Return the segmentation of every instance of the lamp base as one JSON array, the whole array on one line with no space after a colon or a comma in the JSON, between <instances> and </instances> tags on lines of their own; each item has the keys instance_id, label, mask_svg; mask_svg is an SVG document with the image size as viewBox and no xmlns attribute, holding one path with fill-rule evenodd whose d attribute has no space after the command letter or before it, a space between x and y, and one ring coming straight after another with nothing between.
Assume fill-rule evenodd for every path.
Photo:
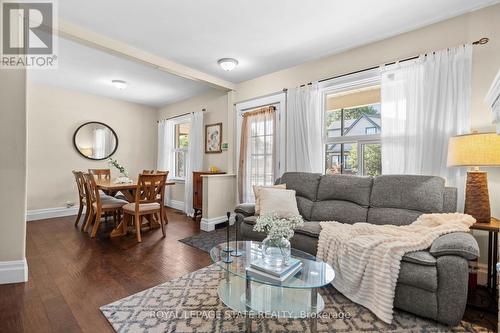
<instances>
[{"instance_id":1,"label":"lamp base","mask_svg":"<svg viewBox=\"0 0 500 333\"><path fill-rule=\"evenodd\" d=\"M465 205L464 213L470 215L475 218L478 223L490 223L491 219L491 214L489 197L487 179L487 173L480 171L469 171L467 174Z\"/></svg>"}]
</instances>

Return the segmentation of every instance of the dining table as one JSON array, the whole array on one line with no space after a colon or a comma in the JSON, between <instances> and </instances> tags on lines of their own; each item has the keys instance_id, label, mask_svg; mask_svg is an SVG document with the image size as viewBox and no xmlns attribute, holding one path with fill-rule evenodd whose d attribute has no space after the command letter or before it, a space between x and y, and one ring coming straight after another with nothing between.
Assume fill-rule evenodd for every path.
<instances>
[{"instance_id":1,"label":"dining table","mask_svg":"<svg viewBox=\"0 0 500 333\"><path fill-rule=\"evenodd\" d=\"M118 183L110 179L96 179L95 181L98 188L108 195L115 196L119 191L123 194L127 201L131 203L135 202L135 198L138 185L136 180L132 179L132 181L127 183ZM111 233L111 237L117 237L126 235L128 231L127 227L124 222L124 219L122 218L118 226L113 229ZM156 220L146 217L153 227L161 227ZM164 184L167 186L175 185L175 182L168 182L168 181Z\"/></svg>"}]
</instances>

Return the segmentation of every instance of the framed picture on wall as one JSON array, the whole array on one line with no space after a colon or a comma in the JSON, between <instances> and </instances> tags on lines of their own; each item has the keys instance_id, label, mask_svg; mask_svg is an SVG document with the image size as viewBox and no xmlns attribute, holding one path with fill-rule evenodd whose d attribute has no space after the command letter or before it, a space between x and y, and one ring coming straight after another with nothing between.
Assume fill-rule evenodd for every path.
<instances>
[{"instance_id":1,"label":"framed picture on wall","mask_svg":"<svg viewBox=\"0 0 500 333\"><path fill-rule=\"evenodd\" d=\"M222 153L222 123L217 123L215 124L210 124L205 126L205 153Z\"/></svg>"}]
</instances>

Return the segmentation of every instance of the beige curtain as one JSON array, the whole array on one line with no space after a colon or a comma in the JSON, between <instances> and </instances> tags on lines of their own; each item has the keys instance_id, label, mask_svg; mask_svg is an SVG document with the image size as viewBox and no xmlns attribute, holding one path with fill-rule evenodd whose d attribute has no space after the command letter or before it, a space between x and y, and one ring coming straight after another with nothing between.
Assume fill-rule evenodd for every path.
<instances>
[{"instance_id":1,"label":"beige curtain","mask_svg":"<svg viewBox=\"0 0 500 333\"><path fill-rule=\"evenodd\" d=\"M276 108L272 105L243 113L243 118L241 132L238 187L239 199L240 203L253 201L252 188L253 185L272 185L275 178L274 172L275 168L275 137L276 129L275 112Z\"/></svg>"}]
</instances>

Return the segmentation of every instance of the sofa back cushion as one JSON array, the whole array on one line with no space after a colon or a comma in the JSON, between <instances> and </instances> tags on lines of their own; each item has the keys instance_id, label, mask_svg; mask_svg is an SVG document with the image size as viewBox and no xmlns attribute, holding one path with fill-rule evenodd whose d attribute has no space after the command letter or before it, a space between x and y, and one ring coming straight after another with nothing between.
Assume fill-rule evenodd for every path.
<instances>
[{"instance_id":1,"label":"sofa back cushion","mask_svg":"<svg viewBox=\"0 0 500 333\"><path fill-rule=\"evenodd\" d=\"M287 189L295 190L298 209L303 218L307 220L311 220L311 212L313 207L313 203L316 201L317 197L318 186L321 178L321 174L300 172L286 172L279 180L280 185L286 183Z\"/></svg>"},{"instance_id":2,"label":"sofa back cushion","mask_svg":"<svg viewBox=\"0 0 500 333\"><path fill-rule=\"evenodd\" d=\"M438 213L443 212L444 204L445 181L442 177L429 176L407 175L386 175L374 177L370 200L370 205L367 222L375 224L390 224L403 225L411 223L419 216L424 213Z\"/></svg>"},{"instance_id":3,"label":"sofa back cushion","mask_svg":"<svg viewBox=\"0 0 500 333\"><path fill-rule=\"evenodd\" d=\"M314 204L311 215L311 220L318 221L327 221L331 220L346 223L366 222L367 218L368 207L370 203L370 197L372 185L372 177L365 177L346 175L324 175L321 178L318 188L317 200Z\"/></svg>"}]
</instances>

